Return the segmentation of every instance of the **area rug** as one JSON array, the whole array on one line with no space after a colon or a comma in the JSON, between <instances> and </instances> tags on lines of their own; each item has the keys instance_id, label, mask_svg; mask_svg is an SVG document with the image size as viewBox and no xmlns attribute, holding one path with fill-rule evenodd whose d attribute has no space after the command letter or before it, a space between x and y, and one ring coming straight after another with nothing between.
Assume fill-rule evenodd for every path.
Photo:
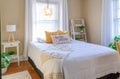
<instances>
[{"instance_id":1,"label":"area rug","mask_svg":"<svg viewBox=\"0 0 120 79\"><path fill-rule=\"evenodd\" d=\"M2 76L2 79L32 79L28 71L26 70L21 72L20 72L8 75L6 75Z\"/></svg>"}]
</instances>

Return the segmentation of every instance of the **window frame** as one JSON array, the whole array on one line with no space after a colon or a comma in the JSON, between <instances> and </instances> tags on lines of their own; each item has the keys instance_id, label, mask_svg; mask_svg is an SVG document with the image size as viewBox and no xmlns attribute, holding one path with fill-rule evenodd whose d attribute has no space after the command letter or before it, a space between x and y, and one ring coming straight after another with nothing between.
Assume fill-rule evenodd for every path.
<instances>
[{"instance_id":1,"label":"window frame","mask_svg":"<svg viewBox=\"0 0 120 79\"><path fill-rule=\"evenodd\" d=\"M42 24L42 21L44 22L47 21L47 22L54 21L54 23L53 24L57 22L57 24L58 26L55 27L55 29L57 28L58 29L60 28L60 5L59 2L49 2L49 4L53 4L54 5L55 4L57 6L58 9L57 9L57 12L58 14L57 15L58 16L56 20L40 20L40 19L36 19L36 16L35 16L35 20L34 20L34 31L36 28L40 28L41 26L39 27L38 26L35 26L35 25L40 24L40 21L41 21ZM41 0L38 0L36 1L36 4L38 3L39 4L39 3L43 3L47 5L47 2ZM37 35L36 35L33 37L33 40L37 40L37 38L39 38L37 33L38 33L38 30L36 32ZM43 39L45 40L45 36L43 36ZM38 11L36 10L36 12ZM37 13L36 14L37 15ZM37 8L37 7L36 7ZM40 16L39 17L40 17ZM54 27L53 27L54 28ZM46 31L47 31L47 30ZM42 33L41 33L42 34Z\"/></svg>"}]
</instances>

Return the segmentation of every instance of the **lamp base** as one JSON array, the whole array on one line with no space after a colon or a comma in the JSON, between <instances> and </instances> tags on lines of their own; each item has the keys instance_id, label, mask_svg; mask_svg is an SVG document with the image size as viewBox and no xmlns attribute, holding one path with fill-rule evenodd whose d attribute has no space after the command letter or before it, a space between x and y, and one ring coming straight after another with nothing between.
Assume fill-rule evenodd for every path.
<instances>
[{"instance_id":1,"label":"lamp base","mask_svg":"<svg viewBox=\"0 0 120 79\"><path fill-rule=\"evenodd\" d=\"M8 42L14 42L15 41L13 32L9 32L8 38Z\"/></svg>"}]
</instances>

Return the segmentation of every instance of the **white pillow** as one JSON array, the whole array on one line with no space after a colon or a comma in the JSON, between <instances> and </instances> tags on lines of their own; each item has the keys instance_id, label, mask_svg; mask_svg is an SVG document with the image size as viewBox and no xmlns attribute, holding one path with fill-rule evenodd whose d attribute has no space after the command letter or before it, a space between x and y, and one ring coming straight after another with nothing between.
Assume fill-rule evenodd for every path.
<instances>
[{"instance_id":1,"label":"white pillow","mask_svg":"<svg viewBox=\"0 0 120 79\"><path fill-rule=\"evenodd\" d=\"M41 38L37 38L37 41L40 43L45 43L45 41Z\"/></svg>"},{"instance_id":2,"label":"white pillow","mask_svg":"<svg viewBox=\"0 0 120 79\"><path fill-rule=\"evenodd\" d=\"M67 35L53 35L51 36L53 44L62 44L71 42L70 37Z\"/></svg>"}]
</instances>

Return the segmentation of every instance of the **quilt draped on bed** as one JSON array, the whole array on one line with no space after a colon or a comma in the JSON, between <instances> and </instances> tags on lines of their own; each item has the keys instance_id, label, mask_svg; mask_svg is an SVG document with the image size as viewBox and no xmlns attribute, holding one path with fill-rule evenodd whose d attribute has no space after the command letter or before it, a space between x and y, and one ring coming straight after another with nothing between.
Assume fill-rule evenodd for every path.
<instances>
[{"instance_id":1,"label":"quilt draped on bed","mask_svg":"<svg viewBox=\"0 0 120 79\"><path fill-rule=\"evenodd\" d=\"M53 45L49 47L49 45L47 49L44 49L40 55L41 65L41 71L43 72L44 76L45 79L64 79L63 76L64 78L63 73L62 67L63 65L63 61L66 56L70 53L71 53L71 50L70 45L61 44L63 45L59 44L61 45Z\"/></svg>"}]
</instances>

